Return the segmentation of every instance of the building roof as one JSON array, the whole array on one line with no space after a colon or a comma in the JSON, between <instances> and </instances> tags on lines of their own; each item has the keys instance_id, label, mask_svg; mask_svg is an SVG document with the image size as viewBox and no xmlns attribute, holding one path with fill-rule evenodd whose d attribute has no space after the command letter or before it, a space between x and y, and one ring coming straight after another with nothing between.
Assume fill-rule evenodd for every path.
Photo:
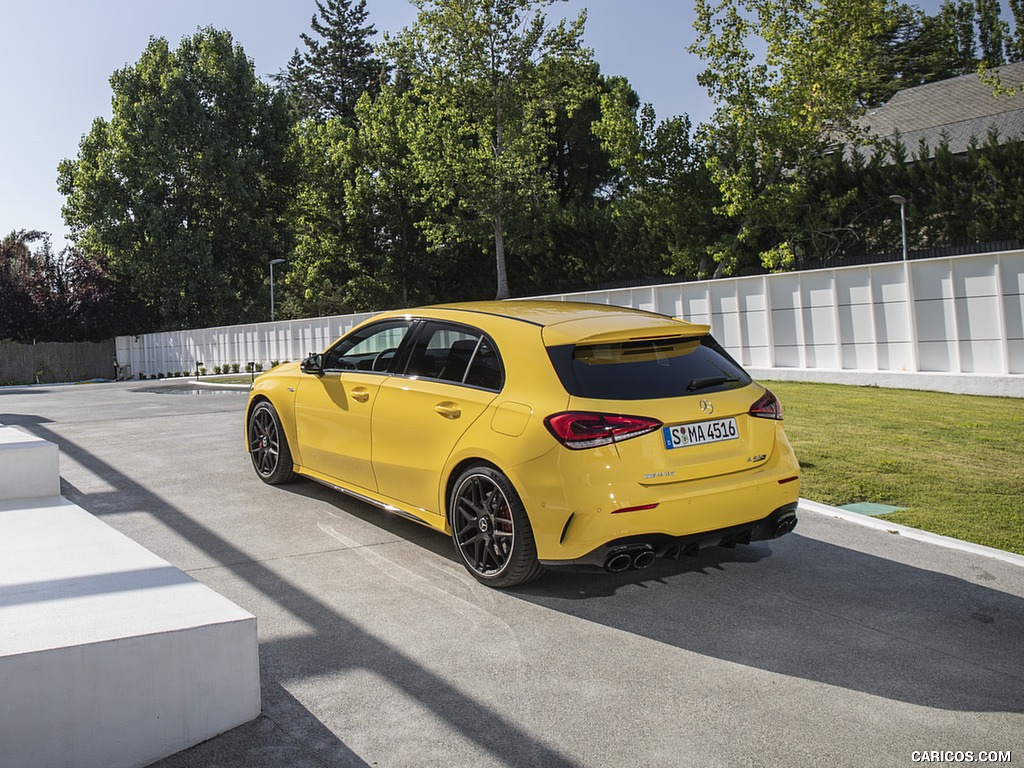
<instances>
[{"instance_id":1,"label":"building roof","mask_svg":"<svg viewBox=\"0 0 1024 768\"><path fill-rule=\"evenodd\" d=\"M884 105L867 113L858 123L879 139L893 139L898 135L910 153L915 151L922 140L933 150L945 139L953 153L965 153L974 137L982 144L990 131L995 129L1003 141L1024 139L1024 93L1009 95L995 95L991 84L984 82L978 74L970 74L899 91ZM995 70L1005 88L1019 89L1024 82L1024 62L1001 66Z\"/></svg>"}]
</instances>

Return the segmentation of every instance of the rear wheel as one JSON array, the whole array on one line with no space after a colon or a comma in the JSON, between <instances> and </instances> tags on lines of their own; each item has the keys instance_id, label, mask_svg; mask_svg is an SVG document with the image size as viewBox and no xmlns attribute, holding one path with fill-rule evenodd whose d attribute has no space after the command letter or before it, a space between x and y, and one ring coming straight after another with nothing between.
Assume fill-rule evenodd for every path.
<instances>
[{"instance_id":1,"label":"rear wheel","mask_svg":"<svg viewBox=\"0 0 1024 768\"><path fill-rule=\"evenodd\" d=\"M537 577L543 571L537 556L532 530L524 507L510 481L500 472L492 467L481 465L468 468L456 480L449 501L449 518L454 546L467 570L479 581L493 587L508 587L524 583Z\"/></svg>"},{"instance_id":2,"label":"rear wheel","mask_svg":"<svg viewBox=\"0 0 1024 768\"><path fill-rule=\"evenodd\" d=\"M288 444L277 413L270 401L263 400L254 406L249 417L248 430L249 452L255 469L259 477L265 482L273 485L285 483L294 478L293 463Z\"/></svg>"}]
</instances>

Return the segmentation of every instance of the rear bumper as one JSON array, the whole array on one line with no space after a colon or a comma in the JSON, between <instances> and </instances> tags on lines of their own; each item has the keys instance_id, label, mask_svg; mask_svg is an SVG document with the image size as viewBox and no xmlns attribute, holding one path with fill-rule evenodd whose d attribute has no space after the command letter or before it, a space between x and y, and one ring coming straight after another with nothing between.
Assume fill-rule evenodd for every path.
<instances>
[{"instance_id":1,"label":"rear bumper","mask_svg":"<svg viewBox=\"0 0 1024 768\"><path fill-rule=\"evenodd\" d=\"M695 556L705 549L717 546L728 547L777 538L792 531L797 523L797 501L780 507L762 519L726 528L680 536L675 536L659 533L632 535L613 540L580 557L570 560L542 560L542 565L559 567L570 566L596 567L615 571L635 567L644 568L657 557L679 559L685 556Z\"/></svg>"}]
</instances>

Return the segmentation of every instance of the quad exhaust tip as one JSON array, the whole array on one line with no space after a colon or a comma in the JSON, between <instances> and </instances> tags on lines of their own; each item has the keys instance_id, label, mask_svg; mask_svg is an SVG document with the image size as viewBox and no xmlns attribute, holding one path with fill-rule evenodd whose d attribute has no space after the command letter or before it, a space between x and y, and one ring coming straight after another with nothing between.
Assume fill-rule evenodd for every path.
<instances>
[{"instance_id":1,"label":"quad exhaust tip","mask_svg":"<svg viewBox=\"0 0 1024 768\"><path fill-rule=\"evenodd\" d=\"M604 567L608 572L618 573L633 569L641 570L650 566L656 560L656 554L653 546L649 544L638 544L627 546L621 546L611 551L605 560ZM774 523L768 522L756 538L759 540L766 537L778 538L792 532L796 527L798 520L796 512L787 510L778 516ZM751 539L751 531L747 530L742 538L737 533L732 539L724 539L719 546L734 546L738 543L749 543ZM678 558L684 554L695 555L700 551L700 544L696 542L691 546L678 548L673 556Z\"/></svg>"}]
</instances>

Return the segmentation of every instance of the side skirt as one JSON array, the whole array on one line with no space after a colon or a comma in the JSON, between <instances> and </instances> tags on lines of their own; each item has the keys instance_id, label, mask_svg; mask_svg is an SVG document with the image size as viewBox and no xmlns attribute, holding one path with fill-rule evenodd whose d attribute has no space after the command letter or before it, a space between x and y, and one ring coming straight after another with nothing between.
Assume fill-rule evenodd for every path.
<instances>
[{"instance_id":1,"label":"side skirt","mask_svg":"<svg viewBox=\"0 0 1024 768\"><path fill-rule=\"evenodd\" d=\"M296 472L304 477L365 503L387 512L417 523L434 530L442 530L422 517L405 509L400 508L382 500L377 499L354 490L340 485L309 473L297 467Z\"/></svg>"}]
</instances>

